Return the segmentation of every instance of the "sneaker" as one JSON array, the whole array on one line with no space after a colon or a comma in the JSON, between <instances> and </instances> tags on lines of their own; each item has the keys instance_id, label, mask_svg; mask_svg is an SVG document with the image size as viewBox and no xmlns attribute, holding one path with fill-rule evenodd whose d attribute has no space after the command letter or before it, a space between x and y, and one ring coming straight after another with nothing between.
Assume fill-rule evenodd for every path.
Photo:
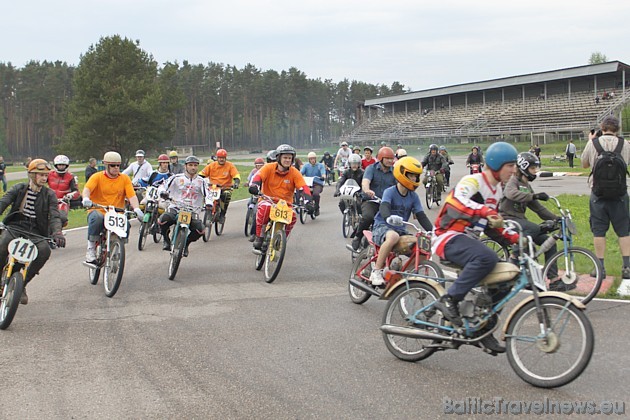
<instances>
[{"instance_id":1,"label":"sneaker","mask_svg":"<svg viewBox=\"0 0 630 420\"><path fill-rule=\"evenodd\" d=\"M494 336L494 335L491 334L487 336L480 340L480 344L482 344L486 349L490 350L495 353L505 353L506 349L506 347L500 343L499 342Z\"/></svg>"},{"instance_id":2,"label":"sneaker","mask_svg":"<svg viewBox=\"0 0 630 420\"><path fill-rule=\"evenodd\" d=\"M444 318L451 322L455 326L459 327L463 325L458 309L458 302L454 300L452 296L446 294L441 297L435 304L435 308L439 310L443 313Z\"/></svg>"},{"instance_id":3,"label":"sneaker","mask_svg":"<svg viewBox=\"0 0 630 420\"><path fill-rule=\"evenodd\" d=\"M20 304L26 305L28 302L28 297L26 292L26 288L24 288L22 292L22 294L20 298Z\"/></svg>"},{"instance_id":4,"label":"sneaker","mask_svg":"<svg viewBox=\"0 0 630 420\"><path fill-rule=\"evenodd\" d=\"M256 236L257 235L254 234L250 235L250 236L248 240L250 241L248 242L254 242L256 237Z\"/></svg>"},{"instance_id":5,"label":"sneaker","mask_svg":"<svg viewBox=\"0 0 630 420\"><path fill-rule=\"evenodd\" d=\"M562 281L563 280L558 279L550 283L548 289L549 291L566 292L575 289L576 287L575 283L567 284Z\"/></svg>"},{"instance_id":6,"label":"sneaker","mask_svg":"<svg viewBox=\"0 0 630 420\"><path fill-rule=\"evenodd\" d=\"M253 242L253 248L259 250L261 249L263 241L263 237L256 237Z\"/></svg>"},{"instance_id":7,"label":"sneaker","mask_svg":"<svg viewBox=\"0 0 630 420\"><path fill-rule=\"evenodd\" d=\"M597 274L595 269L591 271L590 276L595 278ZM606 271L604 267L602 274L602 277L605 278L606 276Z\"/></svg>"},{"instance_id":8,"label":"sneaker","mask_svg":"<svg viewBox=\"0 0 630 420\"><path fill-rule=\"evenodd\" d=\"M319 216L320 215L320 211L319 208L317 208L314 213L315 216Z\"/></svg>"},{"instance_id":9,"label":"sneaker","mask_svg":"<svg viewBox=\"0 0 630 420\"><path fill-rule=\"evenodd\" d=\"M170 251L171 245L169 241L164 240L163 242L163 246L162 250L165 251Z\"/></svg>"},{"instance_id":10,"label":"sneaker","mask_svg":"<svg viewBox=\"0 0 630 420\"><path fill-rule=\"evenodd\" d=\"M88 249L86 253L86 262L91 263L97 262L95 261L97 260L96 253L96 249Z\"/></svg>"},{"instance_id":11,"label":"sneaker","mask_svg":"<svg viewBox=\"0 0 630 420\"><path fill-rule=\"evenodd\" d=\"M630 279L630 267L626 266L627 267L623 267L622 272L622 279Z\"/></svg>"},{"instance_id":12,"label":"sneaker","mask_svg":"<svg viewBox=\"0 0 630 420\"><path fill-rule=\"evenodd\" d=\"M375 286L379 286L384 284L385 282L383 276L383 270L381 269L373 269L369 279L372 285Z\"/></svg>"},{"instance_id":13,"label":"sneaker","mask_svg":"<svg viewBox=\"0 0 630 420\"><path fill-rule=\"evenodd\" d=\"M352 245L351 245L354 251L358 251L360 246L361 240L361 238L357 236L352 240Z\"/></svg>"}]
</instances>

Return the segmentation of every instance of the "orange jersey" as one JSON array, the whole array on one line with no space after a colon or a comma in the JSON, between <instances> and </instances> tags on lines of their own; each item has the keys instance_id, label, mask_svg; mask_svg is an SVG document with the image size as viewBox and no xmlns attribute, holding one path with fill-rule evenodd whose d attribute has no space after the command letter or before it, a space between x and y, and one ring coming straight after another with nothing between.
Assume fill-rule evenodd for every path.
<instances>
[{"instance_id":1,"label":"orange jersey","mask_svg":"<svg viewBox=\"0 0 630 420\"><path fill-rule=\"evenodd\" d=\"M276 163L268 163L262 167L254 177L252 181L262 180L262 193L269 196L286 200L289 205L293 203L294 190L307 187L304 179L299 170L292 166L290 167L289 171L282 175L277 173L276 169L278 164Z\"/></svg>"},{"instance_id":2,"label":"orange jersey","mask_svg":"<svg viewBox=\"0 0 630 420\"><path fill-rule=\"evenodd\" d=\"M209 164L198 173L208 179L210 184L215 184L220 185L224 188L232 186L234 177L240 179L240 175L237 169L231 162L227 161L222 165L215 161Z\"/></svg>"},{"instance_id":3,"label":"orange jersey","mask_svg":"<svg viewBox=\"0 0 630 420\"><path fill-rule=\"evenodd\" d=\"M136 196L130 177L124 174L120 174L117 178L111 178L107 177L104 171L93 174L85 185L90 191L90 198L92 202L102 205L112 205L119 208L123 208L125 204L125 198L130 198ZM104 213L106 212L101 209L94 209Z\"/></svg>"}]
</instances>

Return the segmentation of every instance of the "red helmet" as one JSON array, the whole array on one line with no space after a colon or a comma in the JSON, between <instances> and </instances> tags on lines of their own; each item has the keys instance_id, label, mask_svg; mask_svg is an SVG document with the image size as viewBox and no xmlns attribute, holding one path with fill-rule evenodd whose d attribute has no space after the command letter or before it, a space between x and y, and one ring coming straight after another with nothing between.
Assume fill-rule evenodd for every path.
<instances>
[{"instance_id":1,"label":"red helmet","mask_svg":"<svg viewBox=\"0 0 630 420\"><path fill-rule=\"evenodd\" d=\"M259 157L255 159L254 164L264 164L265 162L263 158Z\"/></svg>"},{"instance_id":2,"label":"red helmet","mask_svg":"<svg viewBox=\"0 0 630 420\"><path fill-rule=\"evenodd\" d=\"M160 154L158 157L158 163L164 162L169 163L169 157L165 154Z\"/></svg>"},{"instance_id":3,"label":"red helmet","mask_svg":"<svg viewBox=\"0 0 630 420\"><path fill-rule=\"evenodd\" d=\"M389 147L385 146L381 147L377 155L377 160L381 162L383 158L389 158L394 159L395 157L394 151Z\"/></svg>"},{"instance_id":4,"label":"red helmet","mask_svg":"<svg viewBox=\"0 0 630 420\"><path fill-rule=\"evenodd\" d=\"M216 157L219 158L219 157L223 158L227 158L227 151L224 149L218 149L216 153Z\"/></svg>"}]
</instances>

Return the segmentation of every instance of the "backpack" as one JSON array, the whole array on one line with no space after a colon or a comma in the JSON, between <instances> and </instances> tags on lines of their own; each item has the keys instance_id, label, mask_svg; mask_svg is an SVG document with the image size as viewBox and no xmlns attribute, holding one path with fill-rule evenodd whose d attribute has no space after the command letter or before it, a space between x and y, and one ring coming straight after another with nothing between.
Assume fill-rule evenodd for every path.
<instances>
[{"instance_id":1,"label":"backpack","mask_svg":"<svg viewBox=\"0 0 630 420\"><path fill-rule=\"evenodd\" d=\"M624 140L618 137L618 142L614 151L605 151L599 142L599 138L595 137L592 141L598 156L593 166L590 176L592 176L593 182L592 190L595 195L602 198L607 199L617 198L624 195L627 191L626 175L628 174L627 165L621 155L621 151L624 145Z\"/></svg>"}]
</instances>

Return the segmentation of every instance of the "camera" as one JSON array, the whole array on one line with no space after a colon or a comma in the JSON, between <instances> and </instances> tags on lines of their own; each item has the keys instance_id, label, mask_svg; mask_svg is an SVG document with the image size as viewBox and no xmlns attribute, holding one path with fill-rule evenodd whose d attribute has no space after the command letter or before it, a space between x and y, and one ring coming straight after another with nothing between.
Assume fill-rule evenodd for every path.
<instances>
[{"instance_id":1,"label":"camera","mask_svg":"<svg viewBox=\"0 0 630 420\"><path fill-rule=\"evenodd\" d=\"M601 129L597 129L597 132L596 129L592 129L591 128L590 133L593 134L597 137L601 137L602 136L602 132Z\"/></svg>"}]
</instances>

